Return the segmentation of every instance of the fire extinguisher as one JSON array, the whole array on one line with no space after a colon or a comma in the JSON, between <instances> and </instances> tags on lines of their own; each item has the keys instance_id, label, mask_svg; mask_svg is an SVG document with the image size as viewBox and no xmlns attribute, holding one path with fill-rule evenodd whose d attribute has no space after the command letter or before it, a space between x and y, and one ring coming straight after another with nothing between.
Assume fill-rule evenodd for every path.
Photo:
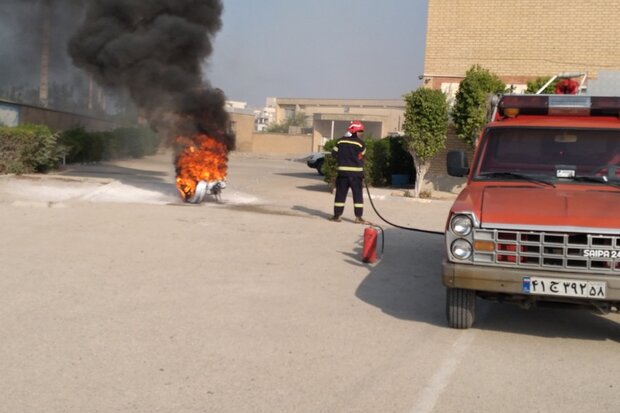
<instances>
[{"instance_id":1,"label":"fire extinguisher","mask_svg":"<svg viewBox=\"0 0 620 413\"><path fill-rule=\"evenodd\" d=\"M376 251L377 245L378 232L381 231L381 243L382 241L381 258L383 255L385 244L385 236L383 228L375 224L370 223L370 224L364 231L364 237L362 253L362 261L366 263L373 263L377 261L377 255ZM386 223L396 228L416 232L443 236L445 234L441 231L423 230L425 229L412 228L399 225L393 223L384 218L379 212L374 204L367 182L365 184L369 200L373 209L379 218Z\"/></svg>"},{"instance_id":2,"label":"fire extinguisher","mask_svg":"<svg viewBox=\"0 0 620 413\"><path fill-rule=\"evenodd\" d=\"M377 261L377 251L376 253L378 234L381 230L382 238L382 250L381 254L383 254L384 243L383 228L375 225L371 225L373 226L366 227L364 231L362 255L362 261L366 263L373 263Z\"/></svg>"}]
</instances>

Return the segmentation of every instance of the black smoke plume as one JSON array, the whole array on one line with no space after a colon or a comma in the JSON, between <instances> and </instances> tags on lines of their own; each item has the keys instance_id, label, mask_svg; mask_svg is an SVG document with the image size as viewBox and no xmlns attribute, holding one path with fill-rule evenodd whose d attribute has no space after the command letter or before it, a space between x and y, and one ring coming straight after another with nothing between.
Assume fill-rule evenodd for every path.
<instances>
[{"instance_id":1,"label":"black smoke plume","mask_svg":"<svg viewBox=\"0 0 620 413\"><path fill-rule=\"evenodd\" d=\"M86 70L102 85L126 90L141 112L153 127L169 139L173 139L177 135L190 136L197 132L205 132L223 141L231 150L234 146L234 138L228 134L229 118L225 108L225 95L221 90L212 88L202 75L201 64L212 54L212 39L222 26L221 16L223 9L221 0L92 0L87 3L85 20L70 40L68 48L75 65Z\"/></svg>"},{"instance_id":2,"label":"black smoke plume","mask_svg":"<svg viewBox=\"0 0 620 413\"><path fill-rule=\"evenodd\" d=\"M83 0L0 0L0 90L6 92L17 89L34 91L36 97L33 101L27 100L29 104L38 104L38 88L40 79L42 44L42 24L45 13L52 23L50 35L49 78L50 86L55 83L75 89L76 96L87 96L88 80L78 69L74 67L66 50L67 41L77 28L77 24L83 13Z\"/></svg>"}]
</instances>

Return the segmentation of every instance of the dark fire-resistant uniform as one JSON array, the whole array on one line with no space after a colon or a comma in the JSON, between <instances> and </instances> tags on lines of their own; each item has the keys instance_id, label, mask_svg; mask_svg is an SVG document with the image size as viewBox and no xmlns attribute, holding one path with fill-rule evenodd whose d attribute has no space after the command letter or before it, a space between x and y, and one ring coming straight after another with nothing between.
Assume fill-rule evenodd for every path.
<instances>
[{"instance_id":1,"label":"dark fire-resistant uniform","mask_svg":"<svg viewBox=\"0 0 620 413\"><path fill-rule=\"evenodd\" d=\"M345 136L339 139L332 151L332 154L336 160L338 173L336 181L336 190L334 208L334 216L337 217L341 216L344 210L345 202L349 188L351 188L354 202L354 212L356 217L361 218L363 214L363 188L364 166L363 156L366 150L364 142L355 133L350 136Z\"/></svg>"}]
</instances>

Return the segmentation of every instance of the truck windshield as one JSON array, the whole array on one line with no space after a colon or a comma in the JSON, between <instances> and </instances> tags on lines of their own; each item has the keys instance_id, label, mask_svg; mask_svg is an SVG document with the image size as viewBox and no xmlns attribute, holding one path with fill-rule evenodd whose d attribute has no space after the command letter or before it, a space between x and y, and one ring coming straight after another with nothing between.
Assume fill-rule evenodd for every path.
<instances>
[{"instance_id":1,"label":"truck windshield","mask_svg":"<svg viewBox=\"0 0 620 413\"><path fill-rule=\"evenodd\" d=\"M605 184L613 181L616 185L620 180L620 130L585 129L525 128L498 127L488 129L484 138L474 178L478 180L499 179L518 179L546 181L588 182ZM585 177L596 177L591 180Z\"/></svg>"}]
</instances>

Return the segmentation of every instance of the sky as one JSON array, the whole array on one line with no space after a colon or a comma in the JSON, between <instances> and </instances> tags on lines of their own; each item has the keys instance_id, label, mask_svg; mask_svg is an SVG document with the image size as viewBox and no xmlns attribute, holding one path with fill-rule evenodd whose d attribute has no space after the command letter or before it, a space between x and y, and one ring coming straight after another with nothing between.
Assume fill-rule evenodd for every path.
<instances>
[{"instance_id":1,"label":"sky","mask_svg":"<svg viewBox=\"0 0 620 413\"><path fill-rule=\"evenodd\" d=\"M223 28L216 35L213 43L214 52L204 64L204 76L211 86L222 89L229 100L243 101L255 108L264 107L267 97L308 98L344 98L397 99L421 85L418 77L423 71L427 8L427 0L224 0ZM0 0L0 86L27 84L37 87L40 61L40 0ZM67 39L74 33L79 22L77 6L86 0L55 0L54 4L63 6L54 11L54 20L50 82L69 82L85 85L85 76L73 66L66 50Z\"/></svg>"},{"instance_id":2,"label":"sky","mask_svg":"<svg viewBox=\"0 0 620 413\"><path fill-rule=\"evenodd\" d=\"M223 89L228 99L242 101L256 107L264 106L267 97L307 98L345 98L396 99L420 86L419 77L423 72L427 9L427 0L261 0L224 0L223 27L214 40L214 52L205 65L205 74L212 86Z\"/></svg>"}]
</instances>

